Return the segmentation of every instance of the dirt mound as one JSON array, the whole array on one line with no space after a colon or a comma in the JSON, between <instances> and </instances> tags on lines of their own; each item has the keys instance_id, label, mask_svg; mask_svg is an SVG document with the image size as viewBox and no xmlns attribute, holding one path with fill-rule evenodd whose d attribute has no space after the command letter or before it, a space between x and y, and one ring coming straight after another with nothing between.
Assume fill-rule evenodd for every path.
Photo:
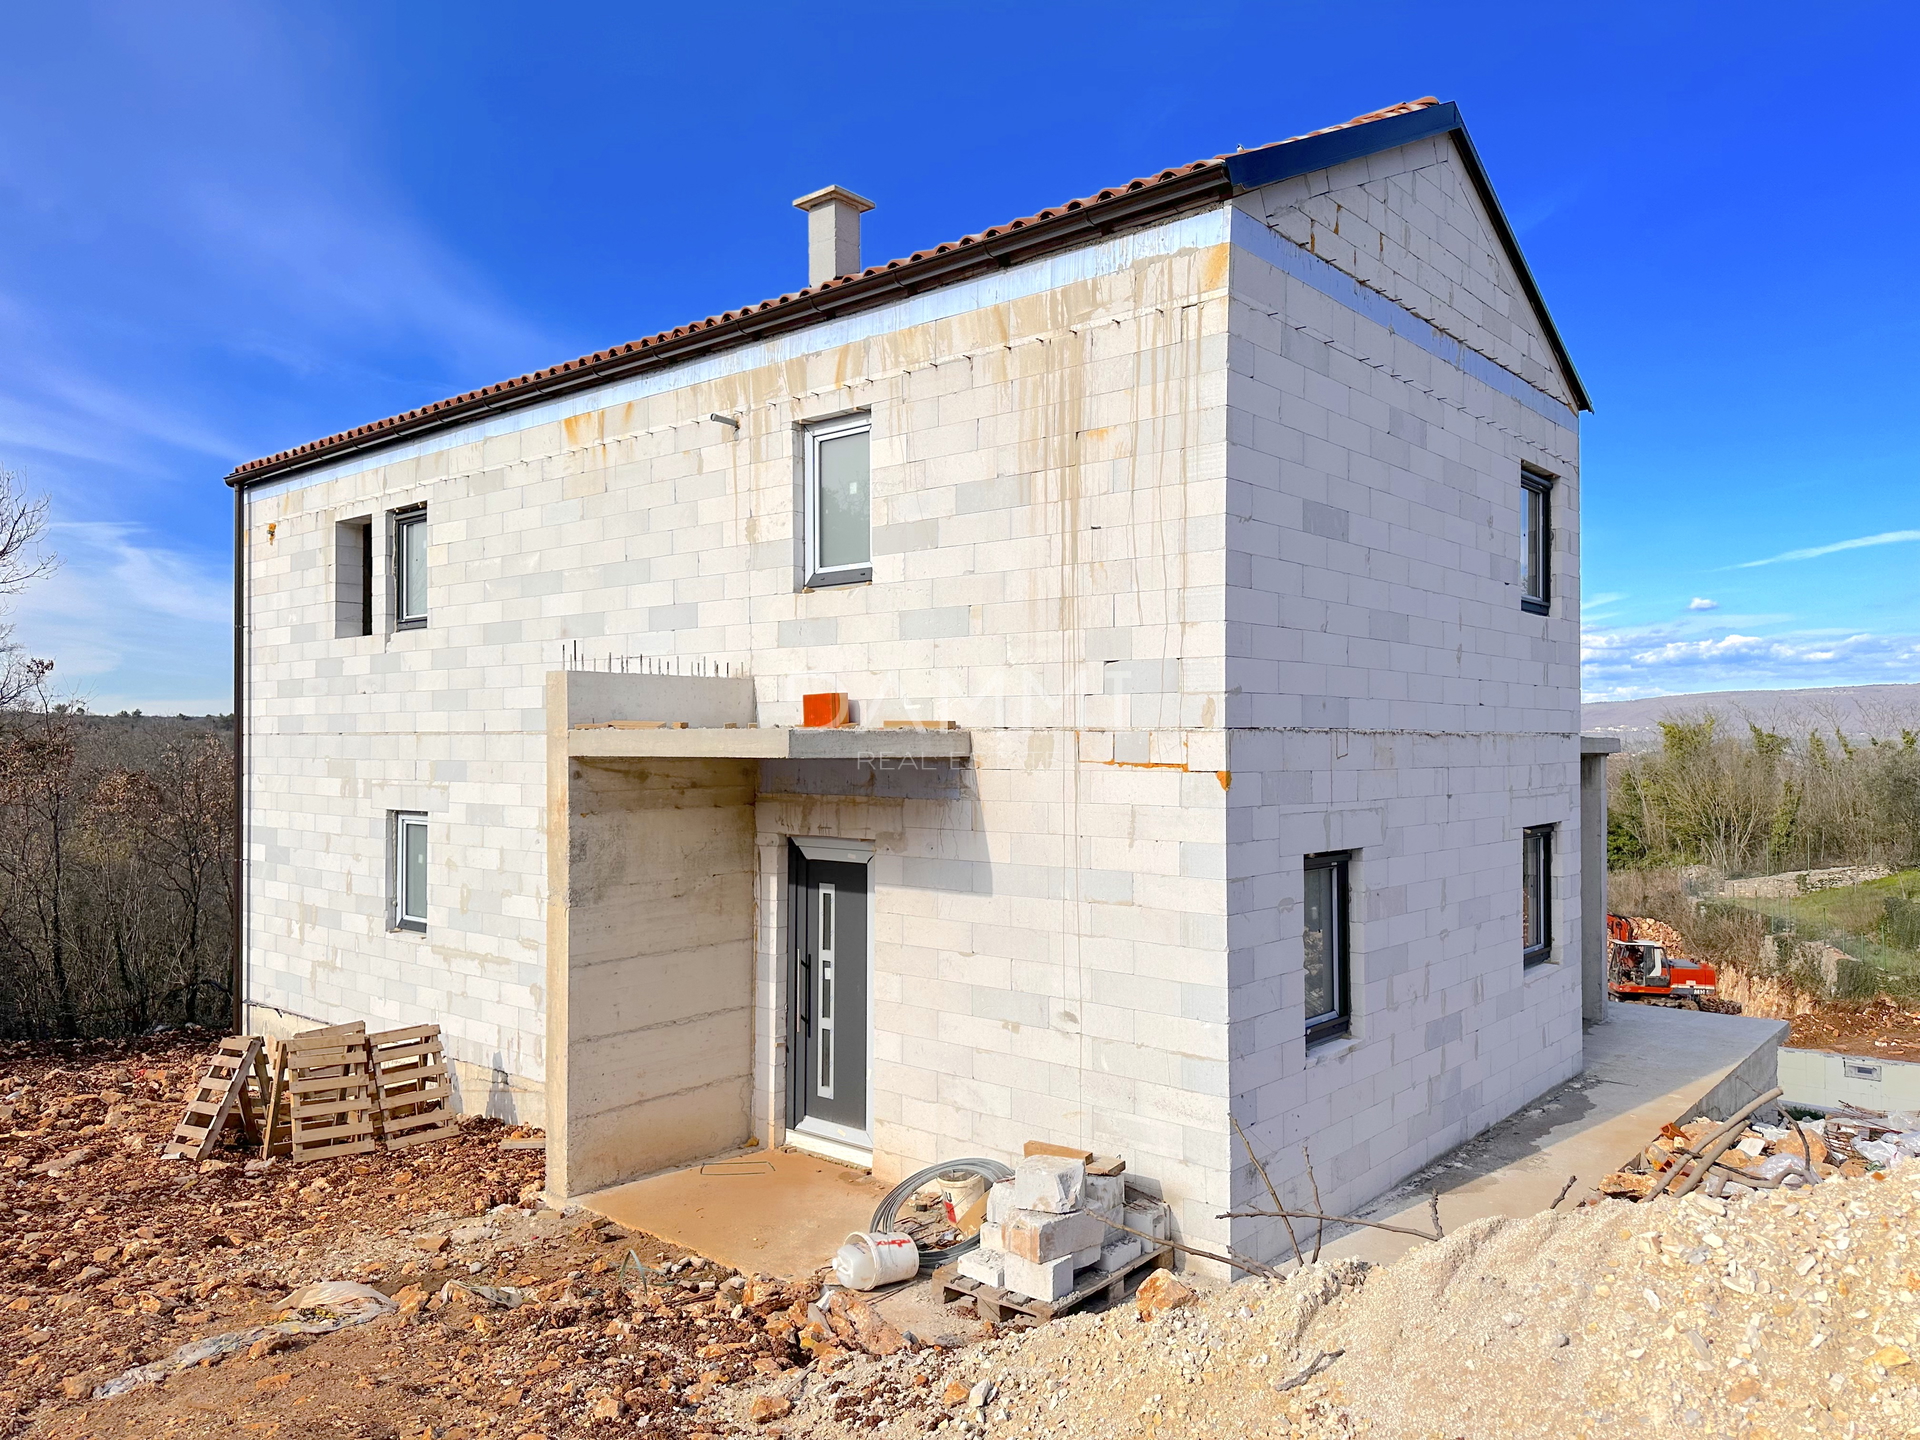
<instances>
[{"instance_id":1,"label":"dirt mound","mask_svg":"<svg viewBox=\"0 0 1920 1440\"><path fill-rule=\"evenodd\" d=\"M1142 1324L1131 1308L1071 1319L973 1348L951 1361L947 1393L956 1420L980 1416L989 1433L1083 1440L1159 1435L1351 1437L1567 1437L1605 1434L1670 1435L1905 1434L1920 1421L1914 1298L1920 1282L1907 1246L1920 1201L1920 1161L1887 1174L1727 1204L1700 1196L1636 1206L1609 1201L1568 1213L1479 1222L1386 1268L1320 1264L1280 1282L1246 1280ZM789 1433L838 1436L865 1433L801 1402Z\"/></svg>"}]
</instances>

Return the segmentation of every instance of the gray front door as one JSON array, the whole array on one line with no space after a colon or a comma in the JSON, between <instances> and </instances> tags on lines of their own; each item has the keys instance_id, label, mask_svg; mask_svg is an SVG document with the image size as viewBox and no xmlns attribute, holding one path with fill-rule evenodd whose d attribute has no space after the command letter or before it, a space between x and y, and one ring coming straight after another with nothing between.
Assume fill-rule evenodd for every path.
<instances>
[{"instance_id":1,"label":"gray front door","mask_svg":"<svg viewBox=\"0 0 1920 1440\"><path fill-rule=\"evenodd\" d=\"M792 984L795 1075L791 1088L793 1124L837 1139L858 1140L867 1134L868 1001L867 868L866 864L808 859L796 849L790 852L796 882L792 889L797 916Z\"/></svg>"}]
</instances>

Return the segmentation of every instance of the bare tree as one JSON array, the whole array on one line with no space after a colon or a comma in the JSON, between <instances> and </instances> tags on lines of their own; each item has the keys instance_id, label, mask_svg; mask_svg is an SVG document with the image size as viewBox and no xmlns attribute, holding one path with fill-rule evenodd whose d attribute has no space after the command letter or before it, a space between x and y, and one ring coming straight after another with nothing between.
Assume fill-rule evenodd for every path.
<instances>
[{"instance_id":1,"label":"bare tree","mask_svg":"<svg viewBox=\"0 0 1920 1440\"><path fill-rule=\"evenodd\" d=\"M17 473L0 467L0 597L15 597L57 565L56 558L41 551L38 544L45 535L48 507L48 498L28 495ZM0 711L15 710L34 693L52 667L52 661L27 657L13 638L13 626L0 623Z\"/></svg>"}]
</instances>

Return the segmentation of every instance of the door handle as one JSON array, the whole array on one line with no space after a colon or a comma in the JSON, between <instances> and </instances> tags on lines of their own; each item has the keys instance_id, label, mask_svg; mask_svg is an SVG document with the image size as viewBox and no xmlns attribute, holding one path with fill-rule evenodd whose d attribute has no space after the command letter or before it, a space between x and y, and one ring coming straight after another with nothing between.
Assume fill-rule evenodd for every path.
<instances>
[{"instance_id":1,"label":"door handle","mask_svg":"<svg viewBox=\"0 0 1920 1440\"><path fill-rule=\"evenodd\" d=\"M813 956L809 953L804 955L801 961L801 993L796 1009L797 1021L803 1029L810 1025L810 1015L807 1007L812 988L811 977Z\"/></svg>"}]
</instances>

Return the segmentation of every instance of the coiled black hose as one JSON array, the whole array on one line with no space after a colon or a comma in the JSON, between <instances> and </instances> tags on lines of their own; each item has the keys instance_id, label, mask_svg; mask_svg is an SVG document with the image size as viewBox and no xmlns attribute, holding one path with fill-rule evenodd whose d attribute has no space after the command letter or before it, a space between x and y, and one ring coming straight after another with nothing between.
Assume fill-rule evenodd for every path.
<instances>
[{"instance_id":1,"label":"coiled black hose","mask_svg":"<svg viewBox=\"0 0 1920 1440\"><path fill-rule=\"evenodd\" d=\"M885 1196L874 1213L869 1227L874 1234L888 1233L893 1230L901 1203L942 1174L957 1171L979 1174L987 1179L989 1185L1012 1178L1013 1170L999 1162L986 1158L975 1157L941 1162L910 1175ZM930 1275L941 1266L978 1247L979 1240L978 1232L951 1246L936 1250L922 1248L919 1252L919 1275Z\"/></svg>"}]
</instances>

